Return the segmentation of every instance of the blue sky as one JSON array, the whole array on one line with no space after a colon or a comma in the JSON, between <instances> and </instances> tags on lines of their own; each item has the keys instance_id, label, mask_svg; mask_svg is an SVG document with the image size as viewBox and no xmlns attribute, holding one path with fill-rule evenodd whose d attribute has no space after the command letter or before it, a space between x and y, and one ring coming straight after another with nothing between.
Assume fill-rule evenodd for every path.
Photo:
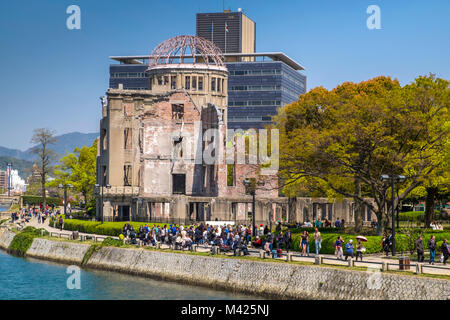
<instances>
[{"instance_id":1,"label":"blue sky","mask_svg":"<svg viewBox=\"0 0 450 320\"><path fill-rule=\"evenodd\" d=\"M149 54L154 46L166 39L179 34L195 34L195 13L200 12L217 12L222 10L222 0L129 0L125 1L103 0L0 0L0 109L0 146L22 149L28 148L33 129L40 127L54 128L58 134L75 131L84 132L98 132L101 109L99 97L106 92L108 84L109 55L126 55ZM431 72L450 80L450 1L446 0L370 0L282 0L276 1L254 0L225 0L225 8L236 12L239 7L257 24L257 51L282 51L305 66L308 90L317 86L323 86L330 89L345 81L358 82L383 74L399 79L402 84L410 83L416 77ZM81 9L81 30L68 30L66 26L67 6L77 4ZM381 10L381 30L369 30L366 25L368 5L377 4Z\"/></svg>"}]
</instances>

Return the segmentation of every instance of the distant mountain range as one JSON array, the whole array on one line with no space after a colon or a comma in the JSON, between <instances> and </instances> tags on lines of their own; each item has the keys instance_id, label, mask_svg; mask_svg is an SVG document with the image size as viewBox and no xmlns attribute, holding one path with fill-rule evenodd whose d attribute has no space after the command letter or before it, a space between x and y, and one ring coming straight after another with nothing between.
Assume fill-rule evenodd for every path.
<instances>
[{"instance_id":1,"label":"distant mountain range","mask_svg":"<svg viewBox=\"0 0 450 320\"><path fill-rule=\"evenodd\" d=\"M76 147L91 146L95 140L100 135L97 133L88 133L72 132L74 133L69 133L58 136L56 136L57 140L55 144L48 146L57 153L57 157L58 159L67 153L71 153ZM23 174L29 174L29 169L36 158L36 155L30 152L32 148L24 151L16 149L11 149L0 146L0 170L5 170L7 162L12 162L13 166L13 169L19 169L19 175L23 176Z\"/></svg>"}]
</instances>

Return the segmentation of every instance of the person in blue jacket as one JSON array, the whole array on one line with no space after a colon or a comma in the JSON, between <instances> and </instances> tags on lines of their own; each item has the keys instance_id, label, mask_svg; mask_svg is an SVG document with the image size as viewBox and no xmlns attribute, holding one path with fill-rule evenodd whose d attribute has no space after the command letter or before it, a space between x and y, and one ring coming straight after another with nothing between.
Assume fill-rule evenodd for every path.
<instances>
[{"instance_id":1,"label":"person in blue jacket","mask_svg":"<svg viewBox=\"0 0 450 320\"><path fill-rule=\"evenodd\" d=\"M345 260L347 260L348 256L351 256L352 259L354 256L353 242L351 238L345 246Z\"/></svg>"}]
</instances>

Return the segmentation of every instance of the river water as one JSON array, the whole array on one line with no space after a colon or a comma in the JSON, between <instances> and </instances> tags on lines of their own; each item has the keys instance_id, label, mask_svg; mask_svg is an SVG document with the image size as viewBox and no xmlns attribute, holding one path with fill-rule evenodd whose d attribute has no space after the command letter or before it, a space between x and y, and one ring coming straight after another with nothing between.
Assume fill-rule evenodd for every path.
<instances>
[{"instance_id":1,"label":"river water","mask_svg":"<svg viewBox=\"0 0 450 320\"><path fill-rule=\"evenodd\" d=\"M113 272L81 269L81 289L67 289L67 281L71 274L67 274L67 265L58 264L34 259L13 257L0 249L0 300L13 300L18 299L33 300L37 299L48 300L57 300L61 299L72 300L78 300L82 299L91 300L117 299L134 300L195 300L199 299L210 300L249 299L256 299L251 296L193 286L184 285L172 282L168 282L117 273Z\"/></svg>"}]
</instances>

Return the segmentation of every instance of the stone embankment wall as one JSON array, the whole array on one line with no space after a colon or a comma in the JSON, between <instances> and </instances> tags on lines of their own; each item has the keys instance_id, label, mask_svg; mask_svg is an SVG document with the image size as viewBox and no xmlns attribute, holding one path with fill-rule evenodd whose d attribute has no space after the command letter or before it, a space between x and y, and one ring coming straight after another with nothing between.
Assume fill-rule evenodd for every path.
<instances>
[{"instance_id":1,"label":"stone embankment wall","mask_svg":"<svg viewBox=\"0 0 450 320\"><path fill-rule=\"evenodd\" d=\"M12 232L7 230L6 228L0 228L0 248L6 250L7 250L13 239L15 235L16 234Z\"/></svg>"},{"instance_id":2,"label":"stone embankment wall","mask_svg":"<svg viewBox=\"0 0 450 320\"><path fill-rule=\"evenodd\" d=\"M434 279L378 273L329 268L325 267L306 266L284 263L271 263L237 259L217 258L183 254L144 250L134 250L108 247L104 247L92 255L87 264L90 267L175 280L212 287L280 298L297 299L424 299L446 299L445 292L450 292L450 281L439 279Z\"/></svg>"},{"instance_id":3,"label":"stone embankment wall","mask_svg":"<svg viewBox=\"0 0 450 320\"><path fill-rule=\"evenodd\" d=\"M60 241L54 241L46 239L35 238L30 248L27 250L26 255L30 257L55 261L65 263L81 265L84 256L91 246L87 244L80 244L68 242Z\"/></svg>"},{"instance_id":4,"label":"stone embankment wall","mask_svg":"<svg viewBox=\"0 0 450 320\"><path fill-rule=\"evenodd\" d=\"M80 265L86 254L92 254L84 265L89 268L101 269L157 278L245 293L261 295L274 298L299 299L367 299L373 300L384 299L398 300L409 299L420 299L424 300L445 299L450 295L450 281L446 280L421 277L340 269L328 267L310 266L277 262L262 262L249 260L202 256L141 249L134 249L107 247L101 247L97 250L89 250L89 245L35 238L26 255L41 259L52 260ZM0 247L7 248L15 233L0 230Z\"/></svg>"}]
</instances>

